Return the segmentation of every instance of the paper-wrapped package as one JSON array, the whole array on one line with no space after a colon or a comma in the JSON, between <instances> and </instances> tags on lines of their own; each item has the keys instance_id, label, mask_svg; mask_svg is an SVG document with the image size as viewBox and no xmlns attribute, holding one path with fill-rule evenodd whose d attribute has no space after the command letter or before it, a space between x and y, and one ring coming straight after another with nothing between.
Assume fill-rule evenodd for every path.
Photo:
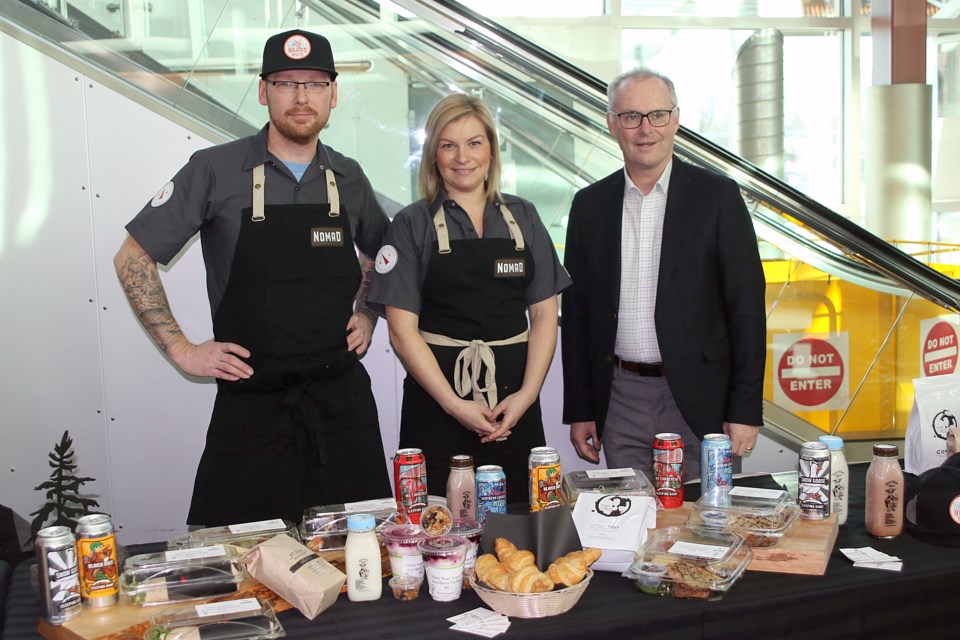
<instances>
[{"instance_id":1,"label":"paper-wrapped package","mask_svg":"<svg viewBox=\"0 0 960 640\"><path fill-rule=\"evenodd\" d=\"M253 548L244 558L247 570L252 576L290 603L311 620L333 604L346 580L346 575L308 548L286 534L280 534Z\"/></svg>"}]
</instances>

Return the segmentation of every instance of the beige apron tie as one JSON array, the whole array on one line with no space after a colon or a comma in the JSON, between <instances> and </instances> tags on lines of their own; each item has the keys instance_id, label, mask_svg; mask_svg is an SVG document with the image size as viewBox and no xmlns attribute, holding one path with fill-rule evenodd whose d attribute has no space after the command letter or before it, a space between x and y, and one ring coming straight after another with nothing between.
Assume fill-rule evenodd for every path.
<instances>
[{"instance_id":1,"label":"beige apron tie","mask_svg":"<svg viewBox=\"0 0 960 640\"><path fill-rule=\"evenodd\" d=\"M437 233L439 249L440 254L451 253L448 229L445 220L443 205L441 204L438 208L434 216L434 225ZM499 203L499 207L502 215L507 225L511 237L514 241L516 251L520 252L524 251L525 245L522 233L520 229L508 207L504 203Z\"/></svg>"},{"instance_id":2,"label":"beige apron tie","mask_svg":"<svg viewBox=\"0 0 960 640\"><path fill-rule=\"evenodd\" d=\"M485 405L492 410L498 404L495 357L491 347L504 346L522 343L528 341L528 330L509 338L487 342L480 340L466 341L428 332L420 331L420 335L427 344L449 347L464 347L457 357L454 372L455 390L460 397L466 397L470 392L474 401ZM479 379L482 365L487 366L482 386Z\"/></svg>"},{"instance_id":3,"label":"beige apron tie","mask_svg":"<svg viewBox=\"0 0 960 640\"><path fill-rule=\"evenodd\" d=\"M264 200L265 184L265 176L264 163L253 168L252 211L252 222L261 222L265 220L265 204ZM327 192L329 204L329 217L335 218L340 216L340 201L339 192L333 172L329 167L325 169L325 178L327 182Z\"/></svg>"}]
</instances>

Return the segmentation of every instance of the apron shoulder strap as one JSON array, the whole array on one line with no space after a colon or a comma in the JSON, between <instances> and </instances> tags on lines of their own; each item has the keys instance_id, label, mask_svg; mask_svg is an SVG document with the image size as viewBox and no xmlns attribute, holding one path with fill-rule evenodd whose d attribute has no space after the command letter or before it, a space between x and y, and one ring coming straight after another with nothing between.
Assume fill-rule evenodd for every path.
<instances>
[{"instance_id":1,"label":"apron shoulder strap","mask_svg":"<svg viewBox=\"0 0 960 640\"><path fill-rule=\"evenodd\" d=\"M524 239L520 228L510 210L502 201L499 206L502 215L508 227L511 237L514 241L516 251L520 252L524 251L525 247Z\"/></svg>"},{"instance_id":2,"label":"apron shoulder strap","mask_svg":"<svg viewBox=\"0 0 960 640\"><path fill-rule=\"evenodd\" d=\"M265 220L264 203L264 196L265 176L264 163L253 168L253 177L252 222L261 222Z\"/></svg>"},{"instance_id":3,"label":"apron shoulder strap","mask_svg":"<svg viewBox=\"0 0 960 640\"><path fill-rule=\"evenodd\" d=\"M451 252L448 230L445 220L443 204L441 202L433 218L433 222L437 233L439 249L439 254L446 254Z\"/></svg>"}]
</instances>

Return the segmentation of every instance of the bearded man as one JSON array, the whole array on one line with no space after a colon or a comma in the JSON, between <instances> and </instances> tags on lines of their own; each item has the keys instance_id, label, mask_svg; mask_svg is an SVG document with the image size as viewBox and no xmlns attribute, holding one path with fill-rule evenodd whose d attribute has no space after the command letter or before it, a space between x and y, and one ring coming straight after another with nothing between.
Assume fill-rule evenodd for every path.
<instances>
[{"instance_id":1,"label":"bearded man","mask_svg":"<svg viewBox=\"0 0 960 640\"><path fill-rule=\"evenodd\" d=\"M126 227L129 234L113 261L136 317L158 347L185 375L217 378L217 395L195 483L187 524L209 526L282 518L298 523L306 507L391 496L371 381L357 358L368 349L377 316L365 305L372 267L389 222L359 164L320 142L319 135L337 104L337 74L329 41L318 34L297 30L271 36L265 43L258 101L269 109L269 123L256 135L197 152ZM214 337L198 343L185 337L171 311L156 266L172 260L198 230L201 238Z\"/></svg>"}]
</instances>

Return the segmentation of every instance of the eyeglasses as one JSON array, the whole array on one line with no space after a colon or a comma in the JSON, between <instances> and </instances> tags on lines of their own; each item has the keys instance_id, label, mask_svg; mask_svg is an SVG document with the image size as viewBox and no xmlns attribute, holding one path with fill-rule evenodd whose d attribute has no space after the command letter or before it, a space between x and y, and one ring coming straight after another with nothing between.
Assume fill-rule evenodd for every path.
<instances>
[{"instance_id":1,"label":"eyeglasses","mask_svg":"<svg viewBox=\"0 0 960 640\"><path fill-rule=\"evenodd\" d=\"M268 81L278 92L285 93L295 93L302 84L307 93L319 93L325 91L330 85L331 81L322 81L300 82L285 80L280 80L276 81Z\"/></svg>"},{"instance_id":2,"label":"eyeglasses","mask_svg":"<svg viewBox=\"0 0 960 640\"><path fill-rule=\"evenodd\" d=\"M636 111L616 112L607 112L618 117L620 125L625 129L634 129L641 126L644 118L646 118L652 127L663 127L670 123L672 114L679 107L675 107L669 110L656 110L646 113L641 113Z\"/></svg>"}]
</instances>

